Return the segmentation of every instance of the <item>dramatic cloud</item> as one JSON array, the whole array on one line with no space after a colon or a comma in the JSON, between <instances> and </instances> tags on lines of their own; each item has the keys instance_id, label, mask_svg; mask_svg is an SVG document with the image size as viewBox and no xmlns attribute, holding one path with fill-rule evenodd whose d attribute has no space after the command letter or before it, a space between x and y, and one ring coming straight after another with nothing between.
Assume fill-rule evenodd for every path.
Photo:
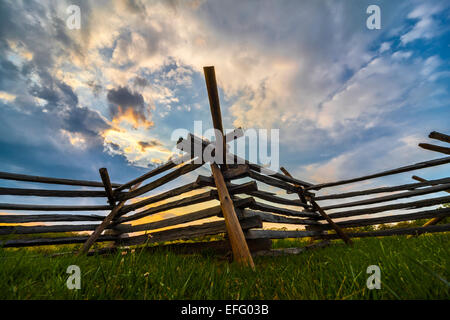
<instances>
[{"instance_id":1,"label":"dramatic cloud","mask_svg":"<svg viewBox=\"0 0 450 320\"><path fill-rule=\"evenodd\" d=\"M142 125L147 128L153 125L153 122L147 119L150 118L150 113L142 95L136 92L131 92L127 87L120 87L117 89L112 89L108 91L107 98L109 102L109 109L113 122L118 123L122 121L126 121L133 125L136 128Z\"/></svg>"},{"instance_id":2,"label":"dramatic cloud","mask_svg":"<svg viewBox=\"0 0 450 320\"><path fill-rule=\"evenodd\" d=\"M157 163L159 163L167 159L172 155L171 151L163 146L164 145L155 139L149 139L149 134L135 130L130 130L113 128L104 131L102 135L105 143L105 147L109 153L118 155L125 154L128 160L131 164L146 167L152 167Z\"/></svg>"},{"instance_id":3,"label":"dramatic cloud","mask_svg":"<svg viewBox=\"0 0 450 320\"><path fill-rule=\"evenodd\" d=\"M401 36L401 43L405 45L415 40L422 39L431 39L439 34L439 29L442 27L439 22L432 17L443 10L443 6L439 4L431 3L427 4L423 4L416 8L408 14L408 18L418 20L410 31Z\"/></svg>"}]
</instances>

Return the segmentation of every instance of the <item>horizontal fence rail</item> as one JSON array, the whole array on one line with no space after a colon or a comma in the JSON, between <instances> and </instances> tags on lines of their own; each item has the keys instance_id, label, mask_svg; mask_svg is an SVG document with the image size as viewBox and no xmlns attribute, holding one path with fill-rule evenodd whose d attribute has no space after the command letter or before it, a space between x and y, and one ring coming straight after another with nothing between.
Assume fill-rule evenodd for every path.
<instances>
[{"instance_id":1,"label":"horizontal fence rail","mask_svg":"<svg viewBox=\"0 0 450 320\"><path fill-rule=\"evenodd\" d=\"M103 188L104 186L102 182L89 181L85 180L78 180L57 178L53 178L37 176L26 175L20 174L0 172L0 179L4 179L11 180L33 182L51 184L56 184L76 186L99 187ZM121 185L113 182L112 187L118 187Z\"/></svg>"},{"instance_id":2,"label":"horizontal fence rail","mask_svg":"<svg viewBox=\"0 0 450 320\"><path fill-rule=\"evenodd\" d=\"M360 177L356 178L327 183L319 184L306 188L308 189L317 190L330 187L362 181L390 175L426 168L450 163L450 157L446 157L437 159L434 160L426 161L398 168L385 171L370 175Z\"/></svg>"}]
</instances>

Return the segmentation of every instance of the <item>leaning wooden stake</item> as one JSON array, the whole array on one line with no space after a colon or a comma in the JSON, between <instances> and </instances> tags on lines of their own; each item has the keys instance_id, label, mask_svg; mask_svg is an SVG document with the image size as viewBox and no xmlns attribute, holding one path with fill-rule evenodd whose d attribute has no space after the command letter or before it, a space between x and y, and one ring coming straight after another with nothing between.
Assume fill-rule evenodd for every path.
<instances>
[{"instance_id":1,"label":"leaning wooden stake","mask_svg":"<svg viewBox=\"0 0 450 320\"><path fill-rule=\"evenodd\" d=\"M223 129L221 113L220 104L217 85L215 73L215 70L213 66L204 67L204 73L207 89L210 106L210 109L212 117L213 125L216 130L216 142L222 139L222 143L223 149L222 148L223 160L223 165L226 169L226 138Z\"/></svg>"},{"instance_id":2,"label":"leaning wooden stake","mask_svg":"<svg viewBox=\"0 0 450 320\"><path fill-rule=\"evenodd\" d=\"M346 234L325 212L311 197L310 202L315 210L319 212L321 216L325 219L336 232L344 241L346 244L350 245L353 243L350 239ZM288 176L292 177L290 174L285 168L281 168L284 174L288 175ZM303 194L299 193L299 197Z\"/></svg>"},{"instance_id":3,"label":"leaning wooden stake","mask_svg":"<svg viewBox=\"0 0 450 320\"><path fill-rule=\"evenodd\" d=\"M306 204L307 202L306 198L305 197L303 192L303 188L301 186L297 185L294 185L299 188L300 192L299 190L298 195L301 201ZM293 178L292 176L284 167L280 167L280 170L287 176L291 178Z\"/></svg>"},{"instance_id":4,"label":"leaning wooden stake","mask_svg":"<svg viewBox=\"0 0 450 320\"><path fill-rule=\"evenodd\" d=\"M304 188L299 185L295 185L295 187L299 188L299 192L297 193L300 199L300 201L306 204L307 204L307 200L304 194ZM293 178L293 177L288 171L288 170L283 167L280 167L280 169L283 173L285 175L291 178ZM305 229L309 231L319 231L318 226L306 226ZM309 241L310 244L314 243L315 240L319 240L320 238L320 236L313 236L315 237L311 237ZM321 232L324 233L328 233L325 231Z\"/></svg>"},{"instance_id":5,"label":"leaning wooden stake","mask_svg":"<svg viewBox=\"0 0 450 320\"><path fill-rule=\"evenodd\" d=\"M219 167L216 163L211 163L211 169L217 189L230 243L235 261L245 266L249 266L253 269L255 268L253 260L244 235L240 224L231 198L229 193L222 173ZM225 159L226 153L225 137L223 133L223 129L221 115L219 100L214 67L204 67L205 78L214 128L216 129L216 140L222 139L223 143L223 159ZM226 165L224 160L223 164Z\"/></svg>"},{"instance_id":6,"label":"leaning wooden stake","mask_svg":"<svg viewBox=\"0 0 450 320\"><path fill-rule=\"evenodd\" d=\"M310 201L313 206L320 214L331 226L336 232L343 240L346 244L350 245L353 243L352 242L345 232L335 223L333 221L325 212L315 201L311 199Z\"/></svg>"},{"instance_id":7,"label":"leaning wooden stake","mask_svg":"<svg viewBox=\"0 0 450 320\"><path fill-rule=\"evenodd\" d=\"M126 202L128 200L124 200L124 201L119 202L105 218L102 222L95 230L86 241L81 249L78 253L78 255L84 254L88 252L90 248L93 244L99 237L104 230L110 225L113 220L118 214ZM138 187L139 187L140 183L139 183L130 188L131 191Z\"/></svg>"},{"instance_id":8,"label":"leaning wooden stake","mask_svg":"<svg viewBox=\"0 0 450 320\"><path fill-rule=\"evenodd\" d=\"M220 203L225 221L228 235L233 253L234 258L238 263L249 266L253 269L255 268L253 260L251 255L234 207L233 202L228 192L222 173L217 164L211 163L211 169L215 182L219 197Z\"/></svg>"}]
</instances>

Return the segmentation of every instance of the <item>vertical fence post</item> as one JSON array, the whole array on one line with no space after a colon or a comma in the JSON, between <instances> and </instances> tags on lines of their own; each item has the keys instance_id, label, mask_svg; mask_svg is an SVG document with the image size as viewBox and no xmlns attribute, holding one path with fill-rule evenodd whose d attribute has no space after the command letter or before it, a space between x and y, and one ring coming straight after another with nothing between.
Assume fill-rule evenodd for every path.
<instances>
[{"instance_id":1,"label":"vertical fence post","mask_svg":"<svg viewBox=\"0 0 450 320\"><path fill-rule=\"evenodd\" d=\"M212 117L213 125L216 130L216 142L222 139L222 144L223 148L222 150L223 160L223 165L222 169L227 169L226 160L226 140L223 129L222 119L218 91L215 73L215 70L213 66L204 67L204 73L207 89L210 106L210 110Z\"/></svg>"},{"instance_id":2,"label":"vertical fence post","mask_svg":"<svg viewBox=\"0 0 450 320\"><path fill-rule=\"evenodd\" d=\"M105 190L108 200L109 204L113 206L115 205L115 199L114 199L112 187L107 169L105 168L100 168L99 171L102 181L104 185Z\"/></svg>"},{"instance_id":3,"label":"vertical fence post","mask_svg":"<svg viewBox=\"0 0 450 320\"><path fill-rule=\"evenodd\" d=\"M255 268L253 260L240 224L236 214L235 208L225 183L225 180L221 171L216 163L211 163L211 169L219 197L220 203L225 221L228 235L233 253L234 260L243 265L249 266L253 269ZM219 99L217 86L214 67L204 67L204 71L210 106L213 124L216 131L216 141L223 140L223 166L226 167L226 149L225 138L223 130Z\"/></svg>"}]
</instances>

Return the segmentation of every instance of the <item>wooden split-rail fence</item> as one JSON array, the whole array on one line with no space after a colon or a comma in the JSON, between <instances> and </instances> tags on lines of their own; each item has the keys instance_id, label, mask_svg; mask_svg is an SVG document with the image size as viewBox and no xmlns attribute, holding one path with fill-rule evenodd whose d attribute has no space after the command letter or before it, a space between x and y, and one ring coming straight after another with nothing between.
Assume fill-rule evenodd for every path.
<instances>
[{"instance_id":1,"label":"wooden split-rail fence","mask_svg":"<svg viewBox=\"0 0 450 320\"><path fill-rule=\"evenodd\" d=\"M271 239L296 238L309 238L320 241L310 246L323 246L333 239L341 239L348 244L352 244L352 238L405 235L450 231L450 224L437 224L450 215L450 207L436 208L450 202L450 177L431 179L413 176L414 180L401 185L340 191L340 186L423 169L450 164L450 156L443 157L352 179L320 184L314 184L295 178L284 168L270 174L261 166L225 152L225 145L245 135L240 128L224 136L223 131L217 86L213 67L204 67L205 76L214 127L219 134L216 139L223 139L223 154L227 159L240 160L239 164L223 164L209 163L211 176L197 175L195 181L156 194L157 189L207 164L198 160L193 152L163 164L133 180L123 184L111 182L107 169L103 168L99 170L101 181L90 181L44 177L0 172L0 179L30 182L47 185L53 184L82 187L82 190L65 190L41 188L28 189L0 187L0 195L17 196L76 198L105 198L106 205L43 205L0 203L0 211L20 211L13 214L6 213L0 214L0 247L20 247L71 244L83 244L78 254L88 253L94 243L106 242L111 245L100 250L108 251L123 247L146 245L146 248L155 248L152 244L186 252L195 252L206 248L226 254L231 252L234 259L241 264L254 267L252 256L302 252L305 248L292 248L284 250L271 249ZM428 219L422 227L401 227L368 231L351 232L351 228L415 220ZM178 148L188 145L203 150L212 146L210 142L190 134L187 138L178 140ZM151 222L144 222L147 217L180 208L193 208L189 212ZM171 244L166 242L194 239L217 234L225 234L225 240L201 241ZM450 148L423 142L420 147L435 152L450 155ZM428 138L450 144L450 136L433 131ZM274 224L295 225L296 230L279 230L269 227ZM38 234L63 234L69 232L77 236L44 237ZM218 199L218 203L200 210L198 205ZM40 214L24 214L25 211L38 211ZM272 192L262 191L268 187L272 188ZM55 213L41 214L46 211Z\"/></svg>"}]
</instances>

